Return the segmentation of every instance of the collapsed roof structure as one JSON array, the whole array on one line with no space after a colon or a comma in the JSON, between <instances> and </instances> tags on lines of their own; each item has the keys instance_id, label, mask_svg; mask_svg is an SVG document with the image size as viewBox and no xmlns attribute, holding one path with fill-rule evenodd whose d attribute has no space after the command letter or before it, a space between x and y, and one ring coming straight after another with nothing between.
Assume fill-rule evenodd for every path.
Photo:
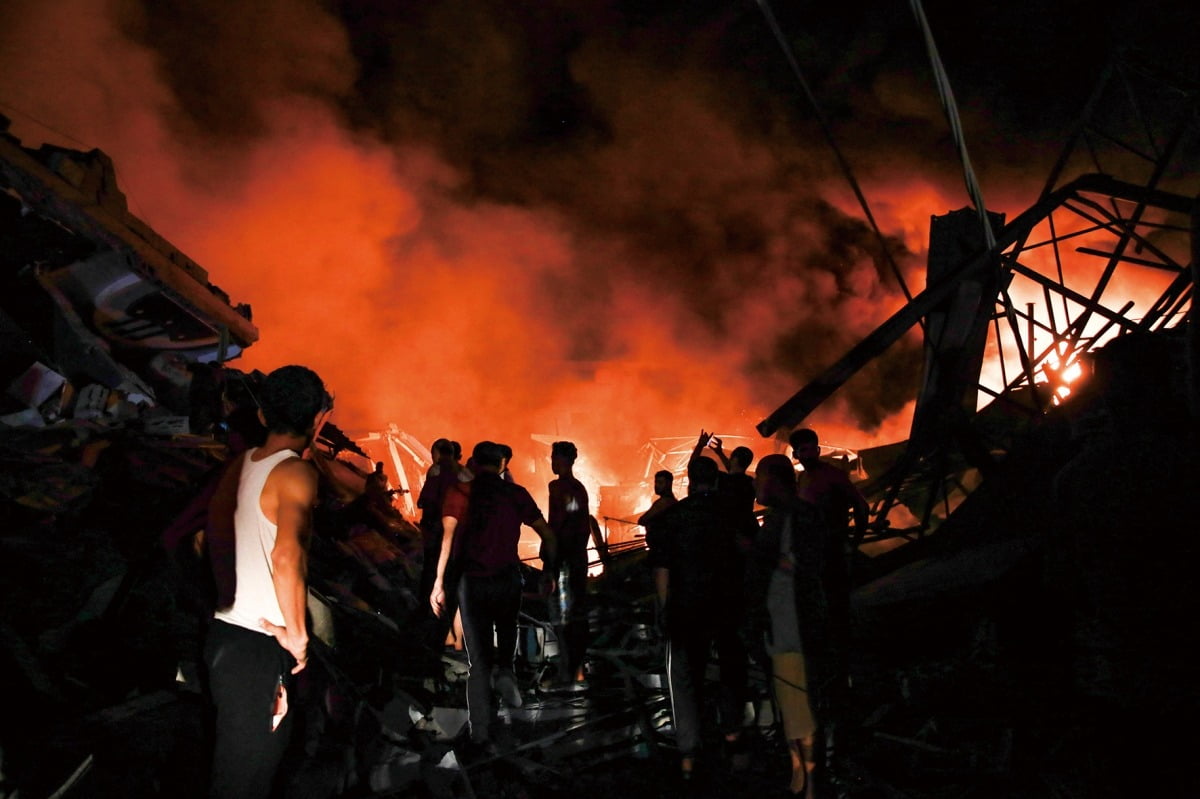
<instances>
[{"instance_id":1,"label":"collapsed roof structure","mask_svg":"<svg viewBox=\"0 0 1200 799\"><path fill-rule=\"evenodd\" d=\"M44 313L46 303L30 291L29 303L9 302L10 310L23 318L9 320L6 353L24 352L52 358L75 378L85 376L115 390L123 384L156 393L113 352L121 352L135 362L148 362L155 354L168 353L185 362L222 362L233 357L259 338L248 304L232 305L228 296L209 281L207 272L130 212L116 181L112 161L101 151L82 152L46 145L31 151L8 133L9 121L0 116L0 160L6 289L12 293L37 284L50 298L52 313ZM63 331L51 337L55 352L30 352L31 342L18 339L13 326L41 327L50 316Z\"/></svg>"},{"instance_id":2,"label":"collapsed roof structure","mask_svg":"<svg viewBox=\"0 0 1200 799\"><path fill-rule=\"evenodd\" d=\"M917 540L936 530L998 467L1019 436L1086 382L1093 356L1116 337L1189 331L1195 287L1196 196L1200 193L1200 174L1195 170L1197 90L1126 55L1115 59L1098 84L1075 133L1062 152L1035 203L1011 220L967 208L931 219L926 288L756 426L763 436L785 435L872 360L918 326L924 342L924 370L907 441L861 452L869 477L859 485L872 501L872 539Z\"/></svg>"},{"instance_id":3,"label":"collapsed roof structure","mask_svg":"<svg viewBox=\"0 0 1200 799\"><path fill-rule=\"evenodd\" d=\"M928 288L758 426L765 437L793 428L869 360L919 324L925 333L926 368L909 441L858 454L875 523L855 598L855 681L860 722L851 758L856 796L959 796L997 784L1022 796L1091 797L1097 785L1125 785L1114 763L1134 752L1156 771L1129 781L1179 788L1190 778L1170 765L1177 748L1152 728L1130 743L1094 726L1105 714L1125 726L1185 717L1197 704L1178 668L1178 653L1189 651L1188 541L1173 534L1153 548L1129 537L1168 529L1170 499L1194 474L1194 454L1162 434L1191 385L1178 356L1189 348L1194 252L1196 91L1120 61L1099 88L1087 118L1034 205L997 230L992 246L962 213L934 218ZM188 543L197 528L195 491L230 452L229 428L209 403L226 360L258 338L247 307L233 305L198 266L129 214L104 154L45 148L31 152L7 135L0 137L3 372L10 385L0 449L4 464L2 671L13 713L2 723L5 780L26 795L187 795L203 783L203 734L194 663L197 629L187 546L167 556L158 548L166 529ZM622 553L596 584L595 692L587 698L541 698L507 717L521 743L506 757L471 765L457 761L451 739L461 724L462 656L423 652L412 637L418 546L413 524L367 488L366 475L335 455L340 448L379 444L420 464L424 448L394 429L372 441L325 440L316 455L324 476L312 581L319 668L300 781L305 796L470 795L571 789L577 796L660 794L664 770L655 755L671 741L656 630L636 552ZM522 676L534 680L553 658L553 629L533 611L522 619ZM779 776L767 769L718 788L762 791ZM1149 297L1128 296L1130 268L1158 276ZM655 441L646 463L665 464L687 441ZM1075 364L1094 370L1092 385L1067 379ZM253 375L224 386L253 388Z\"/></svg>"}]
</instances>

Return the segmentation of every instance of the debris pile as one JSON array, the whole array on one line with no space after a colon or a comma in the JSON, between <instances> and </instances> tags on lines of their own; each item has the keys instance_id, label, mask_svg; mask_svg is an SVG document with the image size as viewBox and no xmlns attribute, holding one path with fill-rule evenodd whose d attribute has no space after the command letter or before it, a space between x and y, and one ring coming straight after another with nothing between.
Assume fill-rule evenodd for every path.
<instances>
[{"instance_id":1,"label":"debris pile","mask_svg":"<svg viewBox=\"0 0 1200 799\"><path fill-rule=\"evenodd\" d=\"M202 552L206 498L222 466L261 437L254 398L263 375L229 368L226 359L257 338L247 306L234 306L198 266L128 214L104 154L20 147L0 123L0 625L0 797L200 796L207 781L207 725L200 648L212 601ZM1125 335L1095 354L1094 381L1021 430L986 482L959 505L932 536L905 545L905 558L863 572L853 599L853 718L842 739L840 797L1195 795L1198 779L1187 769L1187 739L1174 733L1200 710L1188 654L1196 650L1195 538L1181 508L1197 477L1194 423L1186 407L1185 330ZM321 476L310 561L311 663L300 682L288 797L459 796L663 796L678 780L660 633L641 545L614 547L601 576L593 579L586 692L540 691L541 678L553 669L558 647L545 597L527 596L521 620L517 675L527 699L521 708L505 707L502 754L467 757L459 738L465 724L465 652L427 644L430 619L418 590L423 553L419 529L398 510L393 493L372 478L370 458L340 431L328 425L312 454ZM747 710L754 766L735 775L713 765L691 789L695 795L783 795L788 758L759 672Z\"/></svg>"}]
</instances>

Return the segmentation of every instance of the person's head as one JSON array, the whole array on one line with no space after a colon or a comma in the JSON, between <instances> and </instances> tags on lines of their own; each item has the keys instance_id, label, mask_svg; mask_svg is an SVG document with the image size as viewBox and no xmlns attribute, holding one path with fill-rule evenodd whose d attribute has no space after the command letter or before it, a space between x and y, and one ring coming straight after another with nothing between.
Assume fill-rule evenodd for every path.
<instances>
[{"instance_id":1,"label":"person's head","mask_svg":"<svg viewBox=\"0 0 1200 799\"><path fill-rule=\"evenodd\" d=\"M818 437L815 431L807 428L802 428L793 431L789 437L789 443L792 449L792 457L801 463L819 461L820 451Z\"/></svg>"},{"instance_id":2,"label":"person's head","mask_svg":"<svg viewBox=\"0 0 1200 799\"><path fill-rule=\"evenodd\" d=\"M462 447L459 441L449 441L453 451L453 460L458 463L462 458Z\"/></svg>"},{"instance_id":3,"label":"person's head","mask_svg":"<svg viewBox=\"0 0 1200 799\"><path fill-rule=\"evenodd\" d=\"M444 438L438 438L431 447L431 452L436 463L446 465L456 461L452 442Z\"/></svg>"},{"instance_id":4,"label":"person's head","mask_svg":"<svg viewBox=\"0 0 1200 799\"><path fill-rule=\"evenodd\" d=\"M333 409L333 401L320 377L313 370L297 365L290 365L276 369L267 375L260 393L260 417L269 434L288 435L311 439L316 435L320 418Z\"/></svg>"},{"instance_id":5,"label":"person's head","mask_svg":"<svg viewBox=\"0 0 1200 799\"><path fill-rule=\"evenodd\" d=\"M656 496L663 497L671 495L672 491L674 475L668 470L660 470L654 474L654 492Z\"/></svg>"},{"instance_id":6,"label":"person's head","mask_svg":"<svg viewBox=\"0 0 1200 799\"><path fill-rule=\"evenodd\" d=\"M555 475L569 474L578 456L577 446L571 441L557 441L552 444L551 457L551 468Z\"/></svg>"},{"instance_id":7,"label":"person's head","mask_svg":"<svg viewBox=\"0 0 1200 799\"><path fill-rule=\"evenodd\" d=\"M756 497L759 504L768 507L787 504L794 500L797 488L795 466L789 458L781 454L773 454L763 457L759 462L755 473Z\"/></svg>"},{"instance_id":8,"label":"person's head","mask_svg":"<svg viewBox=\"0 0 1200 799\"><path fill-rule=\"evenodd\" d=\"M732 451L729 456L730 466L730 470L735 473L744 473L749 467L753 460L754 456L753 452L750 448L743 446L739 446Z\"/></svg>"},{"instance_id":9,"label":"person's head","mask_svg":"<svg viewBox=\"0 0 1200 799\"><path fill-rule=\"evenodd\" d=\"M510 446L501 443L496 445L498 446L502 457L502 461L500 467L500 471L502 472L508 469L513 456L513 451Z\"/></svg>"},{"instance_id":10,"label":"person's head","mask_svg":"<svg viewBox=\"0 0 1200 799\"><path fill-rule=\"evenodd\" d=\"M504 445L489 441L481 441L474 446L470 460L473 468L479 471L489 471L497 474L502 471L503 465L506 461ZM511 449L508 454L511 455Z\"/></svg>"},{"instance_id":11,"label":"person's head","mask_svg":"<svg viewBox=\"0 0 1200 799\"><path fill-rule=\"evenodd\" d=\"M715 489L719 473L717 463L713 459L702 456L698 456L691 459L687 468L689 484L688 489L689 494Z\"/></svg>"}]
</instances>

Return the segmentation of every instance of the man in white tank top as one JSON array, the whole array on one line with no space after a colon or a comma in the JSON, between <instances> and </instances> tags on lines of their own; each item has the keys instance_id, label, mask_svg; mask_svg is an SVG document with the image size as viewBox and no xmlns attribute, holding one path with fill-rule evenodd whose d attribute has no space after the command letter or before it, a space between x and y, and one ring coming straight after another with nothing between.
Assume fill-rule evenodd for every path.
<instances>
[{"instance_id":1,"label":"man in white tank top","mask_svg":"<svg viewBox=\"0 0 1200 799\"><path fill-rule=\"evenodd\" d=\"M212 559L218 586L232 586L232 597L221 596L205 641L205 659L216 716L214 753L210 793L211 797L270 797L281 788L277 773L291 734L293 714L287 713L287 698L292 679L307 664L306 561L312 509L317 497L317 471L303 456L333 405L319 376L303 366L284 366L268 375L261 390L259 415L268 432L264 445L247 451L231 466L240 467L232 523L232 575L218 558Z\"/></svg>"}]
</instances>

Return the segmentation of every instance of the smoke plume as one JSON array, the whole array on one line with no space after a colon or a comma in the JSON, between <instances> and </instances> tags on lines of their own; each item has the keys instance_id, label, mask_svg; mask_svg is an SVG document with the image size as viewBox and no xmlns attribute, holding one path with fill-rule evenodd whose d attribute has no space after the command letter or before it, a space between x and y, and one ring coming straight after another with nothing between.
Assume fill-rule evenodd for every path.
<instances>
[{"instance_id":1,"label":"smoke plume","mask_svg":"<svg viewBox=\"0 0 1200 799\"><path fill-rule=\"evenodd\" d=\"M708 2L652 12L602 0L562 3L461 0L424 4L282 0L254 3L69 0L60 3L10 2L0 12L0 100L27 146L42 140L110 154L134 212L202 265L235 302L250 302L262 337L235 366L250 370L302 362L318 370L337 393L337 422L347 430L378 430L392 422L420 438L505 439L523 456L543 458L530 433L575 439L612 480L641 477L634 452L649 437L707 430L754 437L753 425L904 303L899 280L919 291L929 216L967 204L954 156L910 19L888 12L821 21L783 17L882 228L890 261L862 214L756 10ZM902 438L921 367L915 335L857 376L814 420L826 441L856 446ZM972 81L963 94L967 131L983 152L1019 149L1037 164L1052 157L1046 136L1016 142L1012 132L1031 116L1021 104L979 88L995 71L977 66L960 42L946 49ZM1002 203L1027 203L1045 172L984 157L980 174Z\"/></svg>"}]
</instances>

